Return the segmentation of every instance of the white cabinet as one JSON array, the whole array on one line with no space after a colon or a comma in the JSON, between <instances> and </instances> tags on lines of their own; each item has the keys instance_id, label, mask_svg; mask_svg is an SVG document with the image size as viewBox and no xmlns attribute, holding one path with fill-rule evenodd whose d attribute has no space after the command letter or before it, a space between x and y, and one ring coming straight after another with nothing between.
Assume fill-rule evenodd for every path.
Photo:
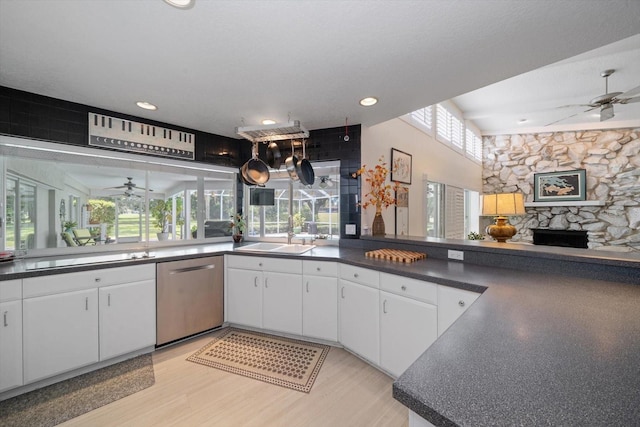
<instances>
[{"instance_id":1,"label":"white cabinet","mask_svg":"<svg viewBox=\"0 0 640 427\"><path fill-rule=\"evenodd\" d=\"M98 289L90 289L31 298L23 299L24 382L29 383L83 366L98 362Z\"/></svg>"},{"instance_id":2,"label":"white cabinet","mask_svg":"<svg viewBox=\"0 0 640 427\"><path fill-rule=\"evenodd\" d=\"M296 274L265 272L264 277L263 302L263 321L262 326L264 329L302 335L302 295L301 276Z\"/></svg>"},{"instance_id":3,"label":"white cabinet","mask_svg":"<svg viewBox=\"0 0 640 427\"><path fill-rule=\"evenodd\" d=\"M302 328L302 335L336 342L338 341L338 310L337 287L337 262L311 261L303 260L303 300L302 311L303 315Z\"/></svg>"},{"instance_id":4,"label":"white cabinet","mask_svg":"<svg viewBox=\"0 0 640 427\"><path fill-rule=\"evenodd\" d=\"M301 335L302 331L302 261L280 258L241 256L232 255L227 257L225 261L227 276L226 281L227 293L227 321L236 324Z\"/></svg>"},{"instance_id":5,"label":"white cabinet","mask_svg":"<svg viewBox=\"0 0 640 427\"><path fill-rule=\"evenodd\" d=\"M232 323L260 328L262 325L262 272L253 270L243 270L232 268L227 268L227 274L226 281L228 285L226 293L227 297L227 306L226 313L228 322Z\"/></svg>"},{"instance_id":6,"label":"white cabinet","mask_svg":"<svg viewBox=\"0 0 640 427\"><path fill-rule=\"evenodd\" d=\"M379 272L342 263L339 267L340 280L339 285L339 340L345 347L373 363L379 365L380 332L379 323Z\"/></svg>"},{"instance_id":7,"label":"white cabinet","mask_svg":"<svg viewBox=\"0 0 640 427\"><path fill-rule=\"evenodd\" d=\"M380 366L395 377L400 376L437 338L437 317L438 309L435 305L429 304L389 293L384 291L380 291Z\"/></svg>"},{"instance_id":8,"label":"white cabinet","mask_svg":"<svg viewBox=\"0 0 640 427\"><path fill-rule=\"evenodd\" d=\"M25 384L36 381L113 357L155 345L155 263L117 268L93 270L64 274L27 278L23 280L23 359Z\"/></svg>"},{"instance_id":9,"label":"white cabinet","mask_svg":"<svg viewBox=\"0 0 640 427\"><path fill-rule=\"evenodd\" d=\"M339 310L340 320L339 324L340 336L340 341L345 347L376 365L379 365L379 289L355 283L340 279Z\"/></svg>"},{"instance_id":10,"label":"white cabinet","mask_svg":"<svg viewBox=\"0 0 640 427\"><path fill-rule=\"evenodd\" d=\"M469 291L441 285L438 285L438 337L448 329L469 307L481 294Z\"/></svg>"},{"instance_id":11,"label":"white cabinet","mask_svg":"<svg viewBox=\"0 0 640 427\"><path fill-rule=\"evenodd\" d=\"M380 366L397 378L401 374L437 339L438 311L437 289L438 285L424 281L380 272L380 322L381 332L380 355Z\"/></svg>"},{"instance_id":12,"label":"white cabinet","mask_svg":"<svg viewBox=\"0 0 640 427\"><path fill-rule=\"evenodd\" d=\"M104 360L131 352L141 348L155 345L156 329L155 302L155 280L146 280L144 281L104 287L99 289L99 324L100 360Z\"/></svg>"},{"instance_id":13,"label":"white cabinet","mask_svg":"<svg viewBox=\"0 0 640 427\"><path fill-rule=\"evenodd\" d=\"M22 341L22 288L21 279L4 282L0 284L0 392L19 386L23 384Z\"/></svg>"}]
</instances>

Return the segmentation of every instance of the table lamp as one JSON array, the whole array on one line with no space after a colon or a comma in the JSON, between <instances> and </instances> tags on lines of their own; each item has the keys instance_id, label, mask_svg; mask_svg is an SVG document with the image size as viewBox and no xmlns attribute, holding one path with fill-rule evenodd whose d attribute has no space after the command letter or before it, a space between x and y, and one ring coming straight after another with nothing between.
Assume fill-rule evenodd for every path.
<instances>
[{"instance_id":1,"label":"table lamp","mask_svg":"<svg viewBox=\"0 0 640 427\"><path fill-rule=\"evenodd\" d=\"M514 215L523 215L525 214L523 193L501 193L499 194L489 194L483 195L482 206L482 216L495 216L495 224L487 227L485 231L497 241L503 243L515 235L517 231L515 227L508 223L507 216Z\"/></svg>"}]
</instances>

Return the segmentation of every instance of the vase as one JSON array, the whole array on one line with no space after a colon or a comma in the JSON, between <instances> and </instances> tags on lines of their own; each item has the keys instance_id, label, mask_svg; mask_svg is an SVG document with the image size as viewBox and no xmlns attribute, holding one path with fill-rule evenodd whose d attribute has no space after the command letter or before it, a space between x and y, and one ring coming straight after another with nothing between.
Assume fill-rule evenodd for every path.
<instances>
[{"instance_id":1,"label":"vase","mask_svg":"<svg viewBox=\"0 0 640 427\"><path fill-rule=\"evenodd\" d=\"M372 225L372 235L375 236L384 236L385 234L385 226L381 211L381 208L377 208L376 211L374 219Z\"/></svg>"},{"instance_id":2,"label":"vase","mask_svg":"<svg viewBox=\"0 0 640 427\"><path fill-rule=\"evenodd\" d=\"M241 234L233 234L232 238L235 243L239 243L242 242L243 238L243 235Z\"/></svg>"}]
</instances>

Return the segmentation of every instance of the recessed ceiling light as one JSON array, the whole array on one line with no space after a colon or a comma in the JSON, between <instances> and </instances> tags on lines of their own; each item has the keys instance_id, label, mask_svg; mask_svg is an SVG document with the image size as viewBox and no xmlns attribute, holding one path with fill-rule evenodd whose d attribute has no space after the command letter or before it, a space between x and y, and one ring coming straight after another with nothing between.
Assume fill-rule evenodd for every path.
<instances>
[{"instance_id":1,"label":"recessed ceiling light","mask_svg":"<svg viewBox=\"0 0 640 427\"><path fill-rule=\"evenodd\" d=\"M166 3L174 7L181 9L188 9L192 8L195 4L195 0L164 0Z\"/></svg>"},{"instance_id":2,"label":"recessed ceiling light","mask_svg":"<svg viewBox=\"0 0 640 427\"><path fill-rule=\"evenodd\" d=\"M518 122L520 124L525 123L529 120L525 118L521 119L519 119Z\"/></svg>"},{"instance_id":3,"label":"recessed ceiling light","mask_svg":"<svg viewBox=\"0 0 640 427\"><path fill-rule=\"evenodd\" d=\"M135 104L139 107L147 110L151 110L153 111L157 110L157 106L145 101L139 101Z\"/></svg>"},{"instance_id":4,"label":"recessed ceiling light","mask_svg":"<svg viewBox=\"0 0 640 427\"><path fill-rule=\"evenodd\" d=\"M263 121L262 119L262 124L265 125L271 125L277 123L274 120L270 119L264 119Z\"/></svg>"},{"instance_id":5,"label":"recessed ceiling light","mask_svg":"<svg viewBox=\"0 0 640 427\"><path fill-rule=\"evenodd\" d=\"M378 101L378 99L374 97L368 97L361 99L359 103L363 106L367 106L366 107L375 105Z\"/></svg>"}]
</instances>

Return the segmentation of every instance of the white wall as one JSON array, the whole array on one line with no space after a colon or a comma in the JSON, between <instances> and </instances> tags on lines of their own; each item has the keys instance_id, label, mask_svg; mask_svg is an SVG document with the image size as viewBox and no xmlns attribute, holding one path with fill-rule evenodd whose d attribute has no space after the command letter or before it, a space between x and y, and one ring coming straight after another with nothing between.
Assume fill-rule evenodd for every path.
<instances>
[{"instance_id":1,"label":"white wall","mask_svg":"<svg viewBox=\"0 0 640 427\"><path fill-rule=\"evenodd\" d=\"M362 126L361 147L361 162L369 167L375 166L380 156L384 155L386 161L390 164L392 147L412 155L412 183L409 187L409 234L415 236L423 236L427 234L424 225L424 186L423 177L427 175L429 180L456 186L481 192L482 188L482 166L468 159L464 155L441 143L403 120L398 118L370 127ZM395 209L391 207L382 211L387 234L394 234ZM370 207L362 212L362 225L371 226L375 212L375 207ZM363 188L362 193L366 194L368 188Z\"/></svg>"}]
</instances>

